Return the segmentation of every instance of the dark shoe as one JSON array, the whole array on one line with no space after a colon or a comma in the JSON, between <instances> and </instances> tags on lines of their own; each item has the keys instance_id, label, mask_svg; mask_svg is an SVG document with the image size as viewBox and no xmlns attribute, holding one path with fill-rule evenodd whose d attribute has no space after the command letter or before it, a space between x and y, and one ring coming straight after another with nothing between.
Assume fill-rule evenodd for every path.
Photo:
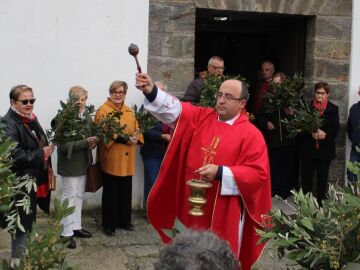
<instances>
[{"instance_id":1,"label":"dark shoe","mask_svg":"<svg viewBox=\"0 0 360 270\"><path fill-rule=\"evenodd\" d=\"M105 235L113 237L114 235L115 237L115 229L105 228L103 228L103 231Z\"/></svg>"},{"instance_id":2,"label":"dark shoe","mask_svg":"<svg viewBox=\"0 0 360 270\"><path fill-rule=\"evenodd\" d=\"M60 237L66 241L63 241L69 243L67 244L67 248L72 249L76 249L76 243L73 237L74 236L66 237L62 236Z\"/></svg>"},{"instance_id":3,"label":"dark shoe","mask_svg":"<svg viewBox=\"0 0 360 270\"><path fill-rule=\"evenodd\" d=\"M74 237L85 238L90 238L92 237L92 233L84 229L79 229L81 230L74 230L73 232Z\"/></svg>"},{"instance_id":4,"label":"dark shoe","mask_svg":"<svg viewBox=\"0 0 360 270\"><path fill-rule=\"evenodd\" d=\"M134 225L130 224L129 226L120 226L120 228L122 228L124 230L129 231L133 231L134 229Z\"/></svg>"}]
</instances>

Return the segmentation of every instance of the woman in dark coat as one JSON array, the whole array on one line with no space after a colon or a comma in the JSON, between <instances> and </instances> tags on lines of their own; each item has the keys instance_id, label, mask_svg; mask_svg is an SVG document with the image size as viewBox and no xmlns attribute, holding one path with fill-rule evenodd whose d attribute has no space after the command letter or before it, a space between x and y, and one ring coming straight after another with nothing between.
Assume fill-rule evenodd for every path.
<instances>
[{"instance_id":1,"label":"woman in dark coat","mask_svg":"<svg viewBox=\"0 0 360 270\"><path fill-rule=\"evenodd\" d=\"M327 187L329 167L331 160L335 158L336 153L335 148L335 139L339 129L339 116L338 107L328 100L330 89L328 83L320 82L315 85L315 97L313 103L314 108L320 111L320 114L324 121L321 127L315 132L311 134L306 134L300 137L298 151L301 162L301 182L304 193L312 192L313 182L313 176L316 169L317 172L317 189L316 196L320 204L325 197Z\"/></svg>"},{"instance_id":2,"label":"woman in dark coat","mask_svg":"<svg viewBox=\"0 0 360 270\"><path fill-rule=\"evenodd\" d=\"M33 112L34 105L35 101L32 89L25 85L19 85L12 88L9 95L11 106L7 113L3 118L6 125L6 134L18 145L11 151L11 156L14 162L12 169L15 174L20 177L26 175L35 178L38 186L37 192L31 190L28 194L30 198L30 213L26 214L20 207L18 209L20 217L21 223L25 229L25 233L18 229L11 242L12 250L11 254L12 260L12 265L16 264L24 250L26 238L26 232L31 232L32 225L36 218L36 211L37 197L49 199L49 192L47 187L48 173L48 168L50 164L50 157L54 150L54 145L49 146L44 132ZM21 196L16 200L22 200ZM48 207L44 209L48 212Z\"/></svg>"}]
</instances>

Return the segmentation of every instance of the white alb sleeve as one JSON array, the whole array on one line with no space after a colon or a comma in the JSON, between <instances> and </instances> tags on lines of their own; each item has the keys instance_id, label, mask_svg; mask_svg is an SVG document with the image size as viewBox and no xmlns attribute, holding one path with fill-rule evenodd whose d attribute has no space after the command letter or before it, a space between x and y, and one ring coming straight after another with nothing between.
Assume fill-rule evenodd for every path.
<instances>
[{"instance_id":1,"label":"white alb sleeve","mask_svg":"<svg viewBox=\"0 0 360 270\"><path fill-rule=\"evenodd\" d=\"M240 193L236 184L235 181L234 177L229 167L223 166L223 171L221 185L221 195L240 195Z\"/></svg>"},{"instance_id":2,"label":"white alb sleeve","mask_svg":"<svg viewBox=\"0 0 360 270\"><path fill-rule=\"evenodd\" d=\"M153 102L149 102L145 97L144 104L144 108L149 111L152 115L162 122L171 126L172 126L177 119L180 113L181 109L181 104L179 100L175 97L169 94L158 88L157 96Z\"/></svg>"}]
</instances>

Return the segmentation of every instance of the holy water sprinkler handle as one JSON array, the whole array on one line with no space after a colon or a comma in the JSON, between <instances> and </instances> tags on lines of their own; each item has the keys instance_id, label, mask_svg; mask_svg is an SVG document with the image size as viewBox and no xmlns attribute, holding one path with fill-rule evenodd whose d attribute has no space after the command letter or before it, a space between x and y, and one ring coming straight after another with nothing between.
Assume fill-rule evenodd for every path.
<instances>
[{"instance_id":1,"label":"holy water sprinkler handle","mask_svg":"<svg viewBox=\"0 0 360 270\"><path fill-rule=\"evenodd\" d=\"M129 49L128 47L129 54L133 56L135 59L137 67L138 72L141 73L142 73L142 71L138 61L137 56L139 52L139 49L137 45L135 44L130 44Z\"/></svg>"}]
</instances>

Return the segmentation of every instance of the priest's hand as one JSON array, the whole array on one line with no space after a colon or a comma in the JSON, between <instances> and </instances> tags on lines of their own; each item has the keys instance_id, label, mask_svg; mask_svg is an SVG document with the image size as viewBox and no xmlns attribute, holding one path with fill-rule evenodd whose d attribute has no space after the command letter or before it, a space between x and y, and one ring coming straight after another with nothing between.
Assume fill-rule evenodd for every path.
<instances>
[{"instance_id":1,"label":"priest's hand","mask_svg":"<svg viewBox=\"0 0 360 270\"><path fill-rule=\"evenodd\" d=\"M201 167L196 171L199 173L203 180L210 181L214 180L218 170L218 166L213 164L207 164L202 167Z\"/></svg>"},{"instance_id":2,"label":"priest's hand","mask_svg":"<svg viewBox=\"0 0 360 270\"><path fill-rule=\"evenodd\" d=\"M136 88L137 88L147 94L151 93L154 86L154 84L151 78L148 74L144 73L136 73L136 85L135 83Z\"/></svg>"}]
</instances>

